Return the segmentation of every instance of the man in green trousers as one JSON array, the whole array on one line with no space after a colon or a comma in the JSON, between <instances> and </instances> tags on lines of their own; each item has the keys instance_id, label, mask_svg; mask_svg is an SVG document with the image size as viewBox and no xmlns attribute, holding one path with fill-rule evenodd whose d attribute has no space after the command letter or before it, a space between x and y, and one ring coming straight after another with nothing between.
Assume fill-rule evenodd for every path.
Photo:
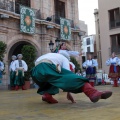
<instances>
[{"instance_id":1,"label":"man in green trousers","mask_svg":"<svg viewBox=\"0 0 120 120\"><path fill-rule=\"evenodd\" d=\"M92 87L89 83L88 79L81 76L79 76L74 73L70 71L69 62L69 60L65 57L62 55L58 53L49 53L39 57L35 62L35 66L31 71L31 75L35 83L40 87L37 92L38 94L43 95L42 98L42 100L52 104L57 103L59 102L55 99L54 99L52 95L59 93L59 88L66 92L76 93L80 93L82 92L86 94L92 102L96 102L100 99L105 99L109 98L112 94L112 92L110 91L105 91L101 92Z\"/></svg>"}]
</instances>

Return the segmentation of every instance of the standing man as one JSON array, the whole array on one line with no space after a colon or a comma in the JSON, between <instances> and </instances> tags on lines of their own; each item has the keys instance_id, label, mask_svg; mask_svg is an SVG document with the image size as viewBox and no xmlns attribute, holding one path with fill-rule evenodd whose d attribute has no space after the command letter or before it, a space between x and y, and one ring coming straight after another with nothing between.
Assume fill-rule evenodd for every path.
<instances>
[{"instance_id":1,"label":"standing man","mask_svg":"<svg viewBox=\"0 0 120 120\"><path fill-rule=\"evenodd\" d=\"M14 55L12 57L12 62L10 64L10 69L9 67L10 73L10 86L11 90L15 90L15 83L14 85L15 77L15 70L14 72L12 65L13 67L13 64L17 57Z\"/></svg>"},{"instance_id":2,"label":"standing man","mask_svg":"<svg viewBox=\"0 0 120 120\"><path fill-rule=\"evenodd\" d=\"M22 90L25 90L24 86L25 82L24 77L24 71L25 73L28 69L28 67L25 61L23 60L22 59L23 55L22 57L22 54L18 54L17 56L18 60L15 60L12 66L14 72L15 70L16 74L16 75L14 83L15 85L15 90L18 90L20 85L21 87L22 85Z\"/></svg>"},{"instance_id":3,"label":"standing man","mask_svg":"<svg viewBox=\"0 0 120 120\"><path fill-rule=\"evenodd\" d=\"M98 65L97 61L93 59L92 60L92 55L90 54L88 54L88 60L87 60L83 63L83 67L86 68L86 76L89 80L89 83L92 84L90 85L94 87L94 82L96 79L96 68Z\"/></svg>"},{"instance_id":4,"label":"standing man","mask_svg":"<svg viewBox=\"0 0 120 120\"><path fill-rule=\"evenodd\" d=\"M43 55L36 60L35 63L36 66L32 69L31 74L32 77L35 83L40 87L37 92L39 94L43 95L42 98L42 100L47 102L50 103L54 104L59 102L51 96L59 93L59 88L66 92L77 93L83 92L88 96L91 101L95 103L96 102L100 99L105 99L109 98L112 94L112 92L110 91L105 91L101 92L92 87L88 82L88 79L81 76L79 76L74 73L70 71L69 62L69 61L67 58L60 54L56 53L50 53ZM61 65L61 69L58 69L58 65L60 67Z\"/></svg>"},{"instance_id":5,"label":"standing man","mask_svg":"<svg viewBox=\"0 0 120 120\"><path fill-rule=\"evenodd\" d=\"M0 84L2 84L2 77L4 68L4 64L1 60L0 63Z\"/></svg>"}]
</instances>

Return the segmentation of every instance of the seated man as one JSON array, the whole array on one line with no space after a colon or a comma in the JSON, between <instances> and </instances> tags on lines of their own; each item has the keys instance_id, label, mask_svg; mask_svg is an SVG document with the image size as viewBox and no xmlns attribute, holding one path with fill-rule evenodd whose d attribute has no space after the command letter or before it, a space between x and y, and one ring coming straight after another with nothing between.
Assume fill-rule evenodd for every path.
<instances>
[{"instance_id":1,"label":"seated man","mask_svg":"<svg viewBox=\"0 0 120 120\"><path fill-rule=\"evenodd\" d=\"M88 79L81 76L79 76L74 73L70 71L69 62L69 61L67 58L60 54L56 53L50 53L43 55L36 60L35 64L36 66L32 69L31 74L32 77L36 84L39 85L40 88L38 89L37 93L43 95L42 98L42 100L47 102L50 103L54 104L59 102L53 98L52 95L59 93L59 88L66 92L76 93L80 93L83 92L88 96L91 101L95 103L96 102L100 99L105 99L109 98L112 94L112 92L110 91L105 91L101 92L92 87L88 82L89 82ZM61 66L61 70L60 68Z\"/></svg>"}]
</instances>

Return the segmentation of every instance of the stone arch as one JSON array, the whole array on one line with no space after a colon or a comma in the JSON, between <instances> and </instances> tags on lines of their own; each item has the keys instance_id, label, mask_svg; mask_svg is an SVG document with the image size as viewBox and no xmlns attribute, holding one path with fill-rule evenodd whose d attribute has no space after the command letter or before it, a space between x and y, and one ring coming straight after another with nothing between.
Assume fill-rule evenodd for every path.
<instances>
[{"instance_id":1,"label":"stone arch","mask_svg":"<svg viewBox=\"0 0 120 120\"><path fill-rule=\"evenodd\" d=\"M7 46L7 50L5 51L7 51L5 55L4 62L5 60L5 69L6 75L5 73L4 79L6 80L6 84L9 83L9 67L11 59L12 52L16 49L14 48L13 47L17 47L18 46L22 43L29 44L33 45L36 49L37 53L37 57L41 55L41 45L38 41L34 39L34 37L29 36L25 35L27 36L20 35L16 35L12 37L13 38L8 40L10 41L6 42ZM11 49L13 48L13 50Z\"/></svg>"},{"instance_id":2,"label":"stone arch","mask_svg":"<svg viewBox=\"0 0 120 120\"><path fill-rule=\"evenodd\" d=\"M18 36L14 36L7 44L7 49L6 60L7 58L9 64L10 59L10 55L11 55L15 48L16 47L20 45L21 44L28 44L32 45L36 48L37 54L38 57L40 54L41 48L40 43L39 43L34 39L32 38L34 37L29 36L31 37L25 36L27 37L24 36L23 38L23 35L16 35Z\"/></svg>"}]
</instances>

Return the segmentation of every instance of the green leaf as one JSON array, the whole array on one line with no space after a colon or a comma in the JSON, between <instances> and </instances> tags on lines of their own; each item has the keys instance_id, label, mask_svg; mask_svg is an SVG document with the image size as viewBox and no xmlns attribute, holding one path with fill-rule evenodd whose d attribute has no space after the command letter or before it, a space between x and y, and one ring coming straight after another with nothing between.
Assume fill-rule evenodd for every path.
<instances>
[{"instance_id":1,"label":"green leaf","mask_svg":"<svg viewBox=\"0 0 120 120\"><path fill-rule=\"evenodd\" d=\"M29 80L30 76L30 71L34 66L34 62L36 58L36 50L34 46L30 45L24 45L21 52L23 56L23 60L27 63L28 67L28 71L26 72L25 73L25 80Z\"/></svg>"},{"instance_id":2,"label":"green leaf","mask_svg":"<svg viewBox=\"0 0 120 120\"><path fill-rule=\"evenodd\" d=\"M81 69L80 65L74 57L72 57L70 58L71 62L75 65L75 71L76 73L79 69L81 72Z\"/></svg>"}]
</instances>

